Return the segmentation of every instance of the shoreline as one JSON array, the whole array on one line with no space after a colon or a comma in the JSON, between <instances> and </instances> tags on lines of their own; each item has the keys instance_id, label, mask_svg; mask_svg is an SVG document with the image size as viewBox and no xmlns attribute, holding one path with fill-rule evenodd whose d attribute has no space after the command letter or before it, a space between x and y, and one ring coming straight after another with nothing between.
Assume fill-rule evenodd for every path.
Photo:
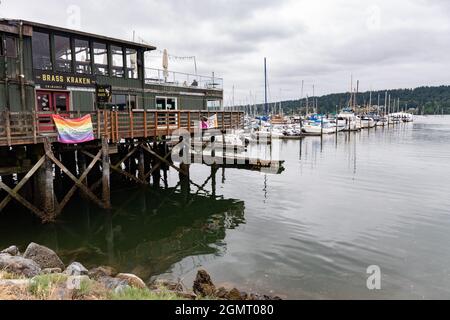
<instances>
[{"instance_id":1,"label":"shoreline","mask_svg":"<svg viewBox=\"0 0 450 320\"><path fill-rule=\"evenodd\" d=\"M121 273L110 266L99 266L88 270L79 262L72 262L66 266L56 253L51 249L35 243L30 243L22 255L17 245L0 251L0 300L225 300L242 301L281 300L281 298L253 293L242 292L236 288L230 290L223 287L216 287L207 271L199 269L192 288L186 288L184 284L163 279L156 279L150 283L146 283L136 275L129 273Z\"/></svg>"}]
</instances>

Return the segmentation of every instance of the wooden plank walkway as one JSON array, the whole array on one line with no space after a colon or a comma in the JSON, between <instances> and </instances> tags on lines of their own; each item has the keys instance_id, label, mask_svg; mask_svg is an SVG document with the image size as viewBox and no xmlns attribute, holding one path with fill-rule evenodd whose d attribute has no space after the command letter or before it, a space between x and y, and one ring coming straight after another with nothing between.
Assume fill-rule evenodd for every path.
<instances>
[{"instance_id":1,"label":"wooden plank walkway","mask_svg":"<svg viewBox=\"0 0 450 320\"><path fill-rule=\"evenodd\" d=\"M98 140L105 136L111 143L117 143L124 139L133 139L169 136L176 130L183 129L193 133L198 127L198 123L202 117L210 118L216 114L220 130L244 128L244 112L233 112L183 111L138 110L127 112L99 110L95 112L67 112L59 114L66 118L78 118L90 114L92 118L95 136ZM6 146L23 145L43 143L47 139L51 142L56 142L57 132L51 117L51 113L41 112L16 112L2 111L0 115L0 146Z\"/></svg>"}]
</instances>

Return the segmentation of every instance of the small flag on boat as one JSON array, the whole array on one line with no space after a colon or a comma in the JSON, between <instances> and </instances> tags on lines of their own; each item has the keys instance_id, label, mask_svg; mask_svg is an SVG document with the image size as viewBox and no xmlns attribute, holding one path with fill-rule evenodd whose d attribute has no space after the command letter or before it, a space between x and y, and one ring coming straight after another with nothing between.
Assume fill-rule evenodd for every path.
<instances>
[{"instance_id":1,"label":"small flag on boat","mask_svg":"<svg viewBox=\"0 0 450 320\"><path fill-rule=\"evenodd\" d=\"M58 142L66 144L78 144L90 141L95 140L94 135L92 122L91 115L87 115L81 118L77 119L65 119L58 115L51 115L54 121L57 129L58 135Z\"/></svg>"},{"instance_id":2,"label":"small flag on boat","mask_svg":"<svg viewBox=\"0 0 450 320\"><path fill-rule=\"evenodd\" d=\"M218 128L218 120L217 115L215 115L213 116L208 119L208 128L212 129L217 128Z\"/></svg>"}]
</instances>

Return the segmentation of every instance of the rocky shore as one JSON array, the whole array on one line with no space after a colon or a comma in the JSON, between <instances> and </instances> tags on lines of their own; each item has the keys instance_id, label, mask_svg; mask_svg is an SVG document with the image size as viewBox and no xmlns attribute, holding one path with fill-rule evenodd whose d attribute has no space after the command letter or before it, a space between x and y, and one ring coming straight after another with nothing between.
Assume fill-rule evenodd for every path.
<instances>
[{"instance_id":1,"label":"rocky shore","mask_svg":"<svg viewBox=\"0 0 450 320\"><path fill-rule=\"evenodd\" d=\"M22 255L16 245L0 251L0 300L203 300L279 300L279 298L243 292L235 288L230 290L222 287L217 288L211 279L210 275L204 270L199 270L192 289L187 289L183 284L159 279L148 284L134 274L124 273L119 273L111 267L104 266L88 269L78 262L73 262L66 266L57 254L49 248L35 243L30 243Z\"/></svg>"}]
</instances>

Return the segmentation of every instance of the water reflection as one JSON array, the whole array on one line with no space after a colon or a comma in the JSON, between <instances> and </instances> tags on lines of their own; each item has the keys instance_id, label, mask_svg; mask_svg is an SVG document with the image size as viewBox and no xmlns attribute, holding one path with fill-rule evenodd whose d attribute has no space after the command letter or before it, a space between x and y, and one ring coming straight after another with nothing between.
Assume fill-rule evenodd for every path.
<instances>
[{"instance_id":1,"label":"water reflection","mask_svg":"<svg viewBox=\"0 0 450 320\"><path fill-rule=\"evenodd\" d=\"M135 190L125 190L113 194L113 205L116 209L107 214L81 201L77 201L64 215L59 223L54 225L41 225L32 220L29 215L3 217L0 223L1 240L0 247L16 244L23 248L32 241L54 248L65 262L79 261L88 266L110 265L124 272L132 272L145 279L164 273L184 258L208 255L215 257L222 255L226 247L224 240L228 229L233 229L245 222L243 202L216 196L216 168L203 186L193 186L182 181L175 187L162 189L154 188ZM212 185L212 193L202 190L209 181Z\"/></svg>"}]
</instances>

